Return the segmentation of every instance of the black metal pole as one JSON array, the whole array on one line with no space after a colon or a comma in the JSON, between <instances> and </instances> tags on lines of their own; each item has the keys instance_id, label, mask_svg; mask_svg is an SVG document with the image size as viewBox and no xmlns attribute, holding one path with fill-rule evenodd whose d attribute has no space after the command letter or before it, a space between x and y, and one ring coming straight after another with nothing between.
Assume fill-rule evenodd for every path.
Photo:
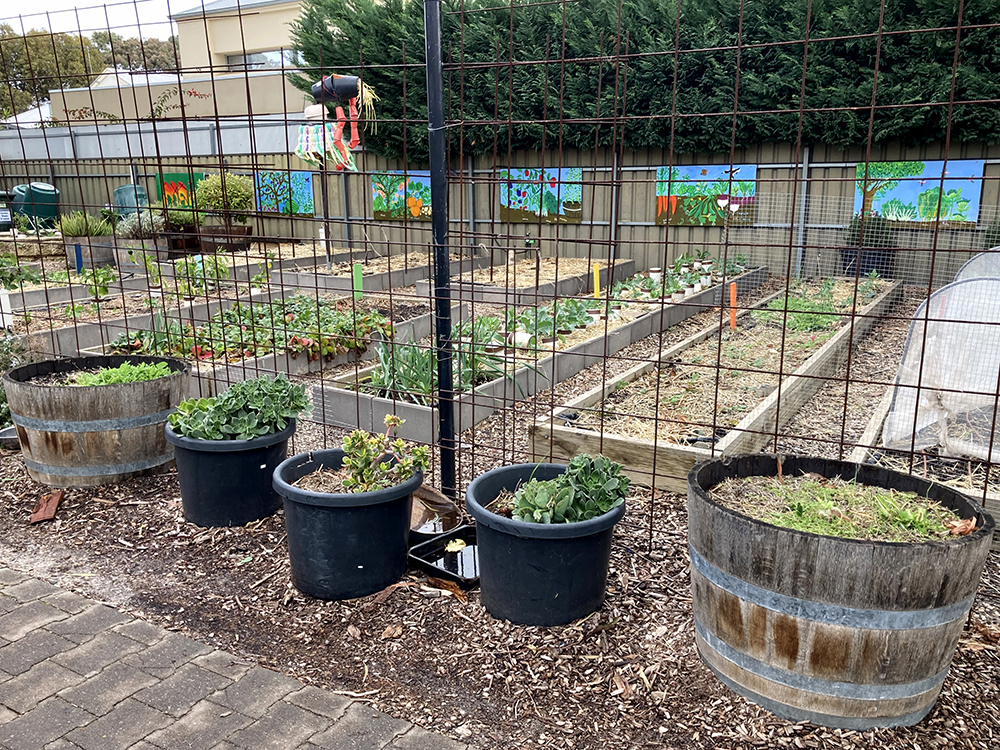
<instances>
[{"instance_id":1,"label":"black metal pole","mask_svg":"<svg viewBox=\"0 0 1000 750\"><path fill-rule=\"evenodd\" d=\"M448 164L446 148L443 91L443 73L441 49L441 0L424 0L424 7L429 149L434 255L435 306L440 458L442 492L452 498L457 496L454 423L454 391L452 371L450 265L448 242L448 189L447 174Z\"/></svg>"}]
</instances>

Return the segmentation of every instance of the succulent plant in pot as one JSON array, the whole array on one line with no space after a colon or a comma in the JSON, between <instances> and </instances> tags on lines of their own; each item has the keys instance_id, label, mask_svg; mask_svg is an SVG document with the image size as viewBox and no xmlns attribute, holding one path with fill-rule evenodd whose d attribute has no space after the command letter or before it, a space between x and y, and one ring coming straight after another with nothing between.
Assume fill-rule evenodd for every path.
<instances>
[{"instance_id":1,"label":"succulent plant in pot","mask_svg":"<svg viewBox=\"0 0 1000 750\"><path fill-rule=\"evenodd\" d=\"M344 438L341 448L298 454L281 463L273 473L273 487L283 497L292 579L298 590L317 598L338 600L366 596L398 581L406 569L413 493L422 484L424 471L429 467L429 449L425 446L407 446L394 432L404 421L395 415L385 415L386 433L372 434L357 429Z\"/></svg>"},{"instance_id":2,"label":"succulent plant in pot","mask_svg":"<svg viewBox=\"0 0 1000 750\"><path fill-rule=\"evenodd\" d=\"M492 616L527 625L561 625L595 612L604 599L614 525L623 517L630 482L621 465L603 456L581 454L567 464L521 464L501 467L477 476L466 490L466 509L476 519L482 601Z\"/></svg>"},{"instance_id":3,"label":"succulent plant in pot","mask_svg":"<svg viewBox=\"0 0 1000 750\"><path fill-rule=\"evenodd\" d=\"M295 431L296 418L310 409L304 386L294 385L283 374L276 377L264 376L234 384L218 397L185 400L169 418L166 428L166 440L174 446L185 519L202 526L236 526L271 515L280 507L280 498L272 488L270 478L275 468L286 456L288 440Z\"/></svg>"}]
</instances>

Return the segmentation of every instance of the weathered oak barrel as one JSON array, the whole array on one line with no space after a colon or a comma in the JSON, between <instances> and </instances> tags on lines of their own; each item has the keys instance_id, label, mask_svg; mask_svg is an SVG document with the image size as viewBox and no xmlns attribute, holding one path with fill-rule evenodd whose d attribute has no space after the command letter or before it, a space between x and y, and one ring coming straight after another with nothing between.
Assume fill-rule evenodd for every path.
<instances>
[{"instance_id":1,"label":"weathered oak barrel","mask_svg":"<svg viewBox=\"0 0 1000 750\"><path fill-rule=\"evenodd\" d=\"M805 457L783 457L782 469L785 477L808 472L926 495L957 511L964 518L977 517L977 530L967 536L923 543L895 543L852 540L793 531L759 521L712 501L708 491L727 477L776 476L778 459L772 455L747 455L702 462L688 476L689 544L696 640L701 657L727 687L785 719L855 729L916 724L931 710L950 667L951 660L973 600L993 534L994 520L974 501L951 488L874 466Z\"/></svg>"},{"instance_id":2,"label":"weathered oak barrel","mask_svg":"<svg viewBox=\"0 0 1000 750\"><path fill-rule=\"evenodd\" d=\"M167 417L188 393L191 365L172 358L124 356L99 356L45 361L18 367L3 375L3 383L29 475L35 480L53 487L93 486L117 483L132 477L168 468L173 460L173 448L165 440L164 427ZM45 383L46 376L88 369L118 366L125 362L167 362L172 375L149 381L98 386L53 385Z\"/></svg>"}]
</instances>

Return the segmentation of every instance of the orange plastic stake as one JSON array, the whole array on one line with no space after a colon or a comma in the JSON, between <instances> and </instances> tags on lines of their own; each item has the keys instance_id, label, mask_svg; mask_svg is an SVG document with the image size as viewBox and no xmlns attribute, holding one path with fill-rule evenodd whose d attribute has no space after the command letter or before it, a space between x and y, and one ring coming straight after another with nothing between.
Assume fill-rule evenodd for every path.
<instances>
[{"instance_id":1,"label":"orange plastic stake","mask_svg":"<svg viewBox=\"0 0 1000 750\"><path fill-rule=\"evenodd\" d=\"M737 313L736 306L737 290L737 286L736 282L732 282L730 285L729 305L730 303L730 326L731 330L736 330Z\"/></svg>"}]
</instances>

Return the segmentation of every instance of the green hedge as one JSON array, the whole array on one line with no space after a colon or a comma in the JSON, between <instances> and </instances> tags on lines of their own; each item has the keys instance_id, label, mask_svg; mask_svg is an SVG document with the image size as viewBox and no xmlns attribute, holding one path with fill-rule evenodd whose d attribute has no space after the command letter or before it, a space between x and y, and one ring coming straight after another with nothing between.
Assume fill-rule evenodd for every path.
<instances>
[{"instance_id":1,"label":"green hedge","mask_svg":"<svg viewBox=\"0 0 1000 750\"><path fill-rule=\"evenodd\" d=\"M617 0L591 0L515 8L512 19L508 8L458 15L459 0L444 0L442 15L448 119L505 121L501 126L465 126L463 150L468 154L540 149L543 132L538 120L559 118L562 86L562 118L588 120L623 112L636 119L617 126L627 149L673 146L678 153L728 153L731 139L740 3L717 0L680 3L680 53L676 58L676 128L670 133L673 104L677 0L621 0L620 36ZM426 127L415 121L426 118L422 2L411 0L304 0L302 17L292 25L293 40L310 72L290 78L304 91L323 73L356 73L363 58L365 80L380 95L378 132L365 134L365 148L389 158L401 158L405 147L409 162L427 161ZM805 108L835 110L806 113L802 120L803 140L845 147L867 143L877 38L836 39L878 31L878 0L812 0ZM736 146L797 140L807 0L745 0L739 70L740 115L736 122ZM882 35L876 105L934 102L943 104L876 111L871 133L874 142L897 141L911 145L945 140L954 61L955 31ZM1000 28L963 30L954 100L1000 100ZM891 32L955 25L958 5L950 0L897 0L886 5L884 29ZM1000 107L993 105L955 105L952 115L951 140L996 143L1000 133ZM615 128L609 122L545 127L545 148L590 148L615 144ZM981 0L964 5L963 26L993 23L1000 15L1000 0ZM507 59L512 44L515 61L546 60L554 61L523 66L469 67ZM464 0L464 10L505 5L494 0ZM403 69L366 66L401 65L406 60L405 126L404 120ZM459 133L451 130L450 151L457 155ZM506 127L506 119L528 123ZM785 46L752 46L785 41ZM559 62L564 44L567 63Z\"/></svg>"}]
</instances>

